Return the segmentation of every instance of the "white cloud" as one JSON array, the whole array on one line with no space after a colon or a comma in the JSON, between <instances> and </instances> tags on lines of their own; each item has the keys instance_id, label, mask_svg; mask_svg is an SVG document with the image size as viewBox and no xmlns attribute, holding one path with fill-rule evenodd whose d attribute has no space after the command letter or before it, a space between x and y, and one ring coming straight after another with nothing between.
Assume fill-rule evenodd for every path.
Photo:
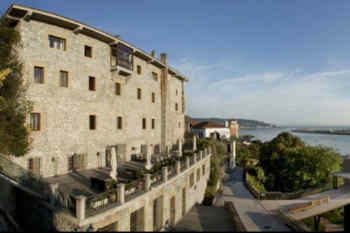
<instances>
[{"instance_id":1,"label":"white cloud","mask_svg":"<svg viewBox=\"0 0 350 233\"><path fill-rule=\"evenodd\" d=\"M301 124L324 125L350 125L350 98L339 88L345 84L350 85L350 80L346 77L350 74L350 70L346 69L333 71L317 72L308 74L304 74L299 70L284 72L278 71L266 72L261 74L249 73L237 77L232 76L213 79L213 75L226 64L198 65L187 60L182 61L176 66L178 70L188 76L190 80L186 86L187 104L187 113L192 116L199 117L206 117L210 116L225 117L247 118L265 121L280 124Z\"/></svg>"}]
</instances>

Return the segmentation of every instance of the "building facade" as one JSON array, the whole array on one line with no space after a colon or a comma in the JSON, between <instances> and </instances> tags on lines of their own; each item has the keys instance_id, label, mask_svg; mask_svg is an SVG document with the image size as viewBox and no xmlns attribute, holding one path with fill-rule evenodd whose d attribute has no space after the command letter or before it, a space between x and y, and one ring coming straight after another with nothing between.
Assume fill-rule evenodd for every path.
<instances>
[{"instance_id":1,"label":"building facade","mask_svg":"<svg viewBox=\"0 0 350 233\"><path fill-rule=\"evenodd\" d=\"M32 169L34 166L41 176L46 177L69 173L69 160L73 154L85 154L84 163L86 168L102 167L106 162L106 156L109 148L118 147L119 161L129 161L132 154L141 153L141 145L146 145L153 151L167 151L180 141L183 141L185 104L184 85L187 79L167 64L167 54L162 54L159 60L154 53L148 54L124 41L117 36L113 36L85 24L51 13L18 5L12 5L4 15L21 34L22 46L19 50L20 58L23 63L23 79L30 85L26 95L34 102L33 112L28 118L28 127L31 131L33 140L31 152L23 158L14 159L19 165Z\"/></svg>"},{"instance_id":2,"label":"building facade","mask_svg":"<svg viewBox=\"0 0 350 233\"><path fill-rule=\"evenodd\" d=\"M210 173L211 148L197 151L195 142L191 153L183 154L185 119L185 103L184 84L188 79L168 65L167 54L163 53L157 58L155 52L148 54L115 36L71 19L48 12L24 6L13 4L3 16L20 33L22 45L18 50L23 66L23 79L28 88L26 94L34 104L33 112L27 117L27 127L32 136L32 150L22 158L7 157L0 155L0 182L5 191L2 195L5 201L10 203L10 196L13 200L7 208L18 210L16 216L36 228L34 218L39 215L39 221L52 224L43 230L73 231L80 230L119 231L156 231L175 224L197 203L202 203ZM30 211L31 215L21 215Z\"/></svg>"},{"instance_id":3,"label":"building facade","mask_svg":"<svg viewBox=\"0 0 350 233\"><path fill-rule=\"evenodd\" d=\"M191 129L193 133L197 136L201 138L208 138L213 136L216 138L225 138L227 139L231 137L239 137L239 126L237 122L238 121L231 121L230 123L225 121L225 125L218 124L214 122L192 122L191 125Z\"/></svg>"}]
</instances>

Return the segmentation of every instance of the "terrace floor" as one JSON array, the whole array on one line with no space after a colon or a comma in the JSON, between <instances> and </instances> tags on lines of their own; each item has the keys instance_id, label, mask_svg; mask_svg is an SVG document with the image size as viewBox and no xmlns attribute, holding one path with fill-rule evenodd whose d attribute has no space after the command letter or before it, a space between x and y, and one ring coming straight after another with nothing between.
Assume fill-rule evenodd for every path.
<instances>
[{"instance_id":1,"label":"terrace floor","mask_svg":"<svg viewBox=\"0 0 350 233\"><path fill-rule=\"evenodd\" d=\"M59 183L59 188L60 192L72 194L70 195L74 196L84 195L87 196L94 195L103 192L103 190L99 190L91 187L91 178L95 178L102 181L107 181L113 179L109 176L110 168L103 167L105 168L99 168L83 170L74 171L70 173L62 175L52 177L44 178L44 181L51 184ZM127 183L131 181L136 180L128 172L137 170L143 167L143 163L133 161L123 163L118 166L118 181Z\"/></svg>"}]
</instances>

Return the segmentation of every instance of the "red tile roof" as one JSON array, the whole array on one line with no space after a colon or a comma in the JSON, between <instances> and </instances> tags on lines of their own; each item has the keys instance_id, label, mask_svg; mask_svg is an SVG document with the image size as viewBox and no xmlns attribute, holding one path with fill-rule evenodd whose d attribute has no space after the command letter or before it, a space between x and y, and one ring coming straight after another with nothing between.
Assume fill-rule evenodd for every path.
<instances>
[{"instance_id":1,"label":"red tile roof","mask_svg":"<svg viewBox=\"0 0 350 233\"><path fill-rule=\"evenodd\" d=\"M209 122L205 121L207 122L192 122L192 128L200 129L201 128L227 128L224 125L218 124L214 122Z\"/></svg>"}]
</instances>

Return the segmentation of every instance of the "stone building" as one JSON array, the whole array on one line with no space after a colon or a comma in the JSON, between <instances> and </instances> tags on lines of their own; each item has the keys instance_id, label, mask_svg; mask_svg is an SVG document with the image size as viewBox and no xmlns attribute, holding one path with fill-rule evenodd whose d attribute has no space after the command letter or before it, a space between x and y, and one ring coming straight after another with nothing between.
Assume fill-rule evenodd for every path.
<instances>
[{"instance_id":1,"label":"stone building","mask_svg":"<svg viewBox=\"0 0 350 233\"><path fill-rule=\"evenodd\" d=\"M211 137L218 138L225 138L227 139L231 137L239 137L239 126L237 122L238 121L232 121L231 120L230 125L228 121L225 122L225 126L214 122L203 121L205 122L192 122L191 125L191 129L194 134L201 138L207 138Z\"/></svg>"},{"instance_id":2,"label":"stone building","mask_svg":"<svg viewBox=\"0 0 350 233\"><path fill-rule=\"evenodd\" d=\"M75 230L79 229L141 231L161 230L167 225L174 225L194 204L202 201L209 176L211 148L183 157L185 103L184 84L188 79L169 65L167 53L161 53L158 59L154 50L149 54L116 36L77 21L49 12L20 5L12 4L3 17L20 33L22 45L18 50L20 59L23 63L23 81L29 86L26 94L34 104L34 109L27 119L27 126L32 136L32 150L24 157L16 158L0 156L0 180L3 187L8 184L10 188L2 194L15 200L15 207L24 206L32 213L30 217L41 216L42 212L40 206L45 208L45 216L49 215L55 230ZM28 216L22 216L27 221Z\"/></svg>"},{"instance_id":3,"label":"stone building","mask_svg":"<svg viewBox=\"0 0 350 233\"><path fill-rule=\"evenodd\" d=\"M142 145L153 151L166 151L179 141L183 141L185 104L184 85L187 79L167 64L167 54L163 53L158 60L154 51L150 55L117 37L79 22L52 13L13 4L5 14L8 19L13 20L13 25L20 32L23 46L19 51L23 65L23 78L29 84L28 96L34 103L33 113L27 121L33 137L33 150L26 156L15 161L24 167L29 167L37 160L40 167L38 172L45 177L69 173L69 160L73 154L86 154L85 167L92 168L105 164L109 148L117 147L119 161L129 161L132 154L140 154Z\"/></svg>"}]
</instances>

